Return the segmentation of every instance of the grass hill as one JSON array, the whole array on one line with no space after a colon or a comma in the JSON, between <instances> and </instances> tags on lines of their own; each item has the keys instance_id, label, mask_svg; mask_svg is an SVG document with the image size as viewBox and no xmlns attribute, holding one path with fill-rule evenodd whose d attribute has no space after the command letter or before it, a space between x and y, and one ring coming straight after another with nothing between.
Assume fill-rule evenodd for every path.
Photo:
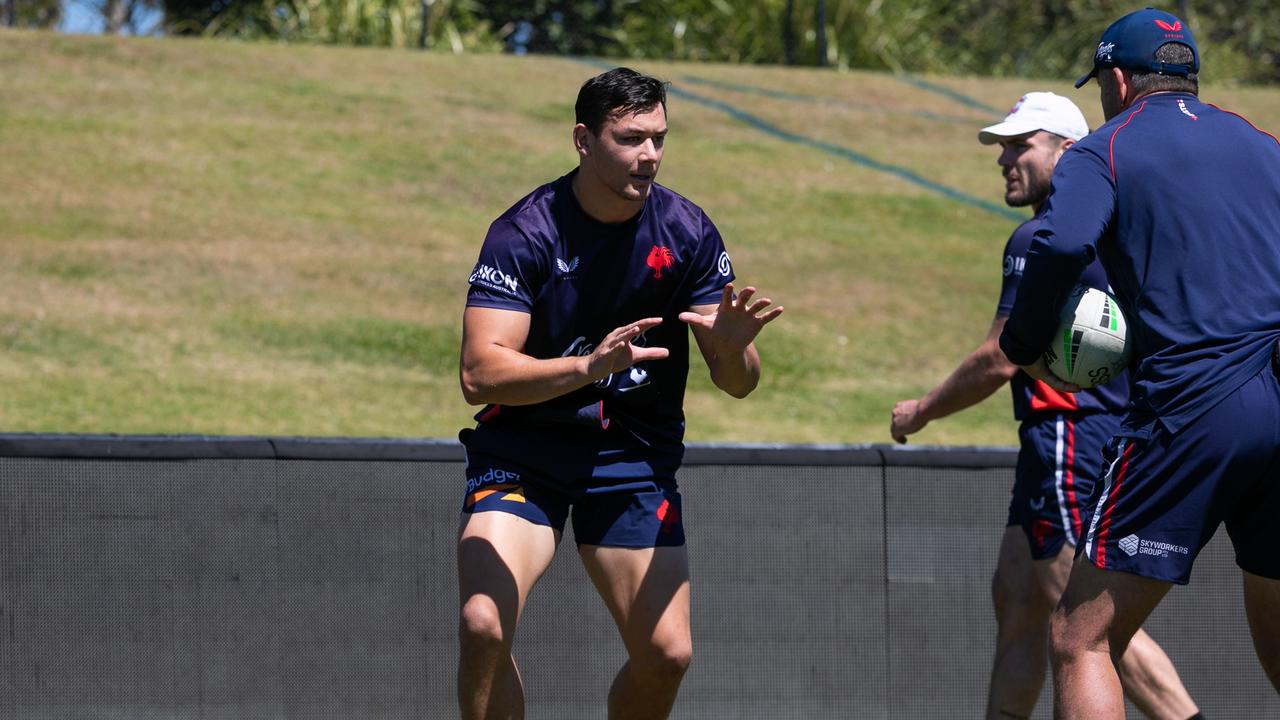
<instances>
[{"instance_id":1,"label":"grass hill","mask_svg":"<svg viewBox=\"0 0 1280 720\"><path fill-rule=\"evenodd\" d=\"M575 166L569 136L575 91L600 65L565 58L484 56L192 40L85 37L3 31L0 40L0 373L0 431L452 437L471 415L457 388L456 363L466 281L490 220L527 192ZM697 362L688 397L690 439L750 442L887 442L889 408L937 383L986 333L999 287L1001 246L1020 215L1004 208L995 151L976 143L976 129L998 118L1024 90L1050 89L1076 98L1094 125L1100 122L1095 89L1073 92L1065 81L912 78L765 67L636 62L633 66L673 81L667 153L659 180L704 207L726 237L739 276L787 306L787 313L759 339L766 379L752 398L739 402L715 392ZM924 443L1013 444L1006 391L958 418L937 423L917 437ZM1208 87L1203 94L1268 129L1280 128L1280 92Z\"/></svg>"}]
</instances>

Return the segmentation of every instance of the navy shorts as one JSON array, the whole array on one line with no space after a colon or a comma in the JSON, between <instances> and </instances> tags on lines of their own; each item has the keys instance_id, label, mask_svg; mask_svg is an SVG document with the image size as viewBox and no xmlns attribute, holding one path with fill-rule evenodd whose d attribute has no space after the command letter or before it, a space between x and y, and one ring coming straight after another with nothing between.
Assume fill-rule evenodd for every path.
<instances>
[{"instance_id":1,"label":"navy shorts","mask_svg":"<svg viewBox=\"0 0 1280 720\"><path fill-rule=\"evenodd\" d=\"M1107 448L1108 470L1098 492L1100 500L1081 551L1099 568L1119 570L1172 583L1187 584L1195 557L1224 522L1235 549L1237 563L1245 572L1280 580L1280 446L1280 385L1271 368L1267 368L1175 434L1171 434L1156 420L1140 422L1130 417Z\"/></svg>"},{"instance_id":2,"label":"navy shorts","mask_svg":"<svg viewBox=\"0 0 1280 720\"><path fill-rule=\"evenodd\" d=\"M1102 449L1119 427L1119 417L1105 413L1062 413L1023 423L1019 428L1020 446L1007 526L1021 526L1028 539L1033 559L1038 560L1056 557L1066 543L1076 547L1089 521L1088 499L1101 475L1103 467Z\"/></svg>"},{"instance_id":3,"label":"navy shorts","mask_svg":"<svg viewBox=\"0 0 1280 720\"><path fill-rule=\"evenodd\" d=\"M575 542L580 545L635 548L684 546L685 537L680 496L674 474L678 461L656 456L639 444L623 441L592 447L553 438L524 435L480 439L466 431L460 436L467 449L466 484L462 513L504 512L562 532L571 516Z\"/></svg>"}]
</instances>

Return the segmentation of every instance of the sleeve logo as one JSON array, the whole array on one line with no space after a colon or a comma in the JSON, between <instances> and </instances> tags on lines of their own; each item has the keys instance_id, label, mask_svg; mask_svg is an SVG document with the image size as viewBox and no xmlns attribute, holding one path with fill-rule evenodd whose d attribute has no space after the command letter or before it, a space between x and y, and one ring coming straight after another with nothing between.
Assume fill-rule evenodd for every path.
<instances>
[{"instance_id":1,"label":"sleeve logo","mask_svg":"<svg viewBox=\"0 0 1280 720\"><path fill-rule=\"evenodd\" d=\"M518 294L518 282L516 278L486 264L478 264L468 280L470 284L480 286L514 295Z\"/></svg>"},{"instance_id":2,"label":"sleeve logo","mask_svg":"<svg viewBox=\"0 0 1280 720\"><path fill-rule=\"evenodd\" d=\"M730 259L726 251L722 251L718 259L717 265L719 274L727 277L732 273L732 269Z\"/></svg>"}]
</instances>

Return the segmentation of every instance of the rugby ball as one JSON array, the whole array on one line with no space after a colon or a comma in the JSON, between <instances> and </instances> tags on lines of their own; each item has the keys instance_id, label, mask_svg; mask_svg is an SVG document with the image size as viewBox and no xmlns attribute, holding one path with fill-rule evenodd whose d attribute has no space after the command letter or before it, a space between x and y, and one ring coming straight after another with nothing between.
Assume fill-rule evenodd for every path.
<instances>
[{"instance_id":1,"label":"rugby ball","mask_svg":"<svg viewBox=\"0 0 1280 720\"><path fill-rule=\"evenodd\" d=\"M1104 384L1114 378L1125 369L1129 362L1128 329L1127 322L1114 298L1102 290L1081 285L1074 288L1063 307L1057 332L1044 357L1049 369L1055 376L1083 388Z\"/></svg>"}]
</instances>

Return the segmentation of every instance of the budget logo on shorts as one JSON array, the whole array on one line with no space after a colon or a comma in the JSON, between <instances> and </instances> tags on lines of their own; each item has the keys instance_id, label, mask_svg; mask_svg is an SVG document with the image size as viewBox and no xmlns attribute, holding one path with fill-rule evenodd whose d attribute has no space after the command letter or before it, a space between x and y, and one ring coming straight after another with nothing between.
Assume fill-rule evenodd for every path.
<instances>
[{"instance_id":1,"label":"budget logo on shorts","mask_svg":"<svg viewBox=\"0 0 1280 720\"><path fill-rule=\"evenodd\" d=\"M511 484L518 483L521 476L517 473L497 468L488 468L485 472L474 477L467 478L467 492L471 493L482 488L487 485L500 484Z\"/></svg>"},{"instance_id":2,"label":"budget logo on shorts","mask_svg":"<svg viewBox=\"0 0 1280 720\"><path fill-rule=\"evenodd\" d=\"M467 492L465 505L468 509L488 497L496 495L498 500L522 503L526 502L524 488L518 485L520 474L496 468L489 468L486 472L473 478L467 478Z\"/></svg>"},{"instance_id":3,"label":"budget logo on shorts","mask_svg":"<svg viewBox=\"0 0 1280 720\"><path fill-rule=\"evenodd\" d=\"M1135 535L1132 534L1119 541L1118 545L1127 555L1132 556L1136 555L1139 549L1140 539Z\"/></svg>"}]
</instances>

